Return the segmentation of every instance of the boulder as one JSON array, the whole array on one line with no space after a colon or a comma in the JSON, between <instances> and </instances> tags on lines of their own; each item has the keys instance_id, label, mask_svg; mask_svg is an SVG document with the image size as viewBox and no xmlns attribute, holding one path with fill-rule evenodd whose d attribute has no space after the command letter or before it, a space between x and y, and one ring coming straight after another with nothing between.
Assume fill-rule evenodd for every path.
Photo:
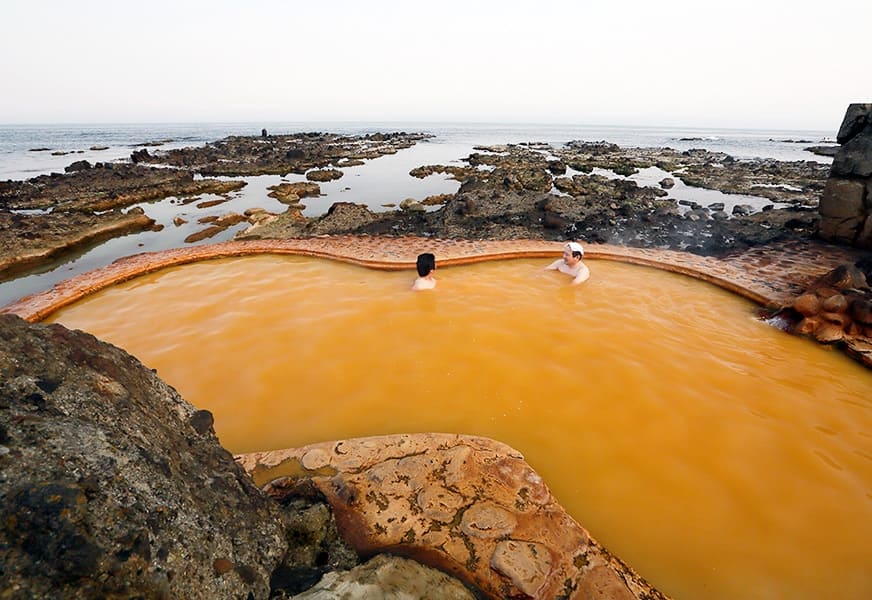
<instances>
[{"instance_id":1,"label":"boulder","mask_svg":"<svg viewBox=\"0 0 872 600\"><path fill-rule=\"evenodd\" d=\"M0 314L0 442L0 563L4 590L19 598L268 598L271 574L284 556L288 547L278 507L261 493L217 441L210 412L195 409L134 357L81 331L71 331L59 325L31 325L16 316Z\"/></svg>"},{"instance_id":2,"label":"boulder","mask_svg":"<svg viewBox=\"0 0 872 600\"><path fill-rule=\"evenodd\" d=\"M827 182L819 206L819 211L822 217L843 218L853 218L861 216L864 211L864 185L859 182L842 179L830 178Z\"/></svg>"},{"instance_id":3,"label":"boulder","mask_svg":"<svg viewBox=\"0 0 872 600\"><path fill-rule=\"evenodd\" d=\"M377 598L381 600L409 600L417 598L426 598L430 600L474 600L475 596L458 581L441 572L404 558L386 555L378 555L371 560L348 571L336 571L326 574L318 584L303 593L294 596L294 600L321 600L331 598L341 598L345 600L368 600Z\"/></svg>"},{"instance_id":4,"label":"boulder","mask_svg":"<svg viewBox=\"0 0 872 600\"><path fill-rule=\"evenodd\" d=\"M225 231L227 227L219 225L213 225L197 232L190 234L184 239L184 243L195 243L215 236Z\"/></svg>"},{"instance_id":5,"label":"boulder","mask_svg":"<svg viewBox=\"0 0 872 600\"><path fill-rule=\"evenodd\" d=\"M64 169L66 173L69 173L91 169L92 165L86 160L82 160L73 162Z\"/></svg>"},{"instance_id":6,"label":"boulder","mask_svg":"<svg viewBox=\"0 0 872 600\"><path fill-rule=\"evenodd\" d=\"M869 177L872 173L872 124L867 124L865 128L848 142L842 145L842 147L833 159L831 174L841 177Z\"/></svg>"},{"instance_id":7,"label":"boulder","mask_svg":"<svg viewBox=\"0 0 872 600\"><path fill-rule=\"evenodd\" d=\"M872 123L872 104L856 103L849 105L837 135L837 143L844 144L852 139L869 124Z\"/></svg>"},{"instance_id":8,"label":"boulder","mask_svg":"<svg viewBox=\"0 0 872 600\"><path fill-rule=\"evenodd\" d=\"M856 264L844 263L814 281L807 291L796 298L789 307L782 307L788 323L787 330L798 335L809 336L821 343L829 344L836 343L864 365L872 367L872 353L858 350L861 346L872 344L872 290L868 284L866 272L872 264L872 258L860 259Z\"/></svg>"},{"instance_id":9,"label":"boulder","mask_svg":"<svg viewBox=\"0 0 872 600\"><path fill-rule=\"evenodd\" d=\"M306 178L311 181L325 182L335 180L340 178L343 176L343 172L337 169L322 169L320 170L314 170L306 172Z\"/></svg>"},{"instance_id":10,"label":"boulder","mask_svg":"<svg viewBox=\"0 0 872 600\"><path fill-rule=\"evenodd\" d=\"M331 234L359 229L372 222L376 219L376 215L365 205L348 202L336 202L328 209L327 213L320 218L306 225L307 233L316 235Z\"/></svg>"},{"instance_id":11,"label":"boulder","mask_svg":"<svg viewBox=\"0 0 872 600\"><path fill-rule=\"evenodd\" d=\"M297 203L302 197L315 197L320 196L321 191L319 185L315 183L303 182L297 182L293 183L283 183L266 188L272 191L267 195L287 204L292 204Z\"/></svg>"},{"instance_id":12,"label":"boulder","mask_svg":"<svg viewBox=\"0 0 872 600\"><path fill-rule=\"evenodd\" d=\"M830 296L823 301L821 307L824 312L838 313L842 313L846 311L849 305L845 296L841 294L835 294Z\"/></svg>"},{"instance_id":13,"label":"boulder","mask_svg":"<svg viewBox=\"0 0 872 600\"><path fill-rule=\"evenodd\" d=\"M807 293L800 296L794 301L793 308L802 315L808 317L816 315L821 312L821 302L817 295L813 293Z\"/></svg>"},{"instance_id":14,"label":"boulder","mask_svg":"<svg viewBox=\"0 0 872 600\"><path fill-rule=\"evenodd\" d=\"M406 198L400 202L399 207L401 210L408 211L414 211L423 212L427 210L422 203L413 198Z\"/></svg>"},{"instance_id":15,"label":"boulder","mask_svg":"<svg viewBox=\"0 0 872 600\"><path fill-rule=\"evenodd\" d=\"M863 248L872 248L872 212L870 212L866 218L861 228L857 237L857 246Z\"/></svg>"},{"instance_id":16,"label":"boulder","mask_svg":"<svg viewBox=\"0 0 872 600\"><path fill-rule=\"evenodd\" d=\"M816 330L820 327L820 320L816 317L813 316L802 319L792 331L797 335L813 335Z\"/></svg>"},{"instance_id":17,"label":"boulder","mask_svg":"<svg viewBox=\"0 0 872 600\"><path fill-rule=\"evenodd\" d=\"M866 326L872 326L872 298L868 299L855 299L851 304L849 314L853 320Z\"/></svg>"},{"instance_id":18,"label":"boulder","mask_svg":"<svg viewBox=\"0 0 872 600\"><path fill-rule=\"evenodd\" d=\"M864 272L855 265L848 263L840 265L816 280L810 287L811 290L822 290L826 288L831 288L834 290L863 289L869 288ZM832 296L830 292L827 297Z\"/></svg>"},{"instance_id":19,"label":"boulder","mask_svg":"<svg viewBox=\"0 0 872 600\"><path fill-rule=\"evenodd\" d=\"M841 145L833 160L828 181L819 205L820 216L819 235L827 240L851 244L863 248L872 248L872 104L852 104L848 108L837 138Z\"/></svg>"}]
</instances>

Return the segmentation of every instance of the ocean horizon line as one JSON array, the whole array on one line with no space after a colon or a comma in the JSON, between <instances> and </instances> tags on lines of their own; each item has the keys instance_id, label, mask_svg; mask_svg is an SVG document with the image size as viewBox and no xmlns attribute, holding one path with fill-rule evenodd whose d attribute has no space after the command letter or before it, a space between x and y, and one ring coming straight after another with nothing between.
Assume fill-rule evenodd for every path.
<instances>
[{"instance_id":1,"label":"ocean horizon line","mask_svg":"<svg viewBox=\"0 0 872 600\"><path fill-rule=\"evenodd\" d=\"M585 123L577 122L545 121L425 120L330 120L307 119L303 120L200 120L185 121L181 120L105 121L61 121L0 123L0 128L9 129L44 128L50 127L75 128L100 127L104 128L123 127L190 126L250 126L261 129L278 126L304 127L308 125L333 125L349 128L370 128L382 125L393 129L406 128L411 126L506 127L513 128L584 129L648 130L751 132L804 132L815 133L830 132L834 133L837 129L802 127L778 127L710 125Z\"/></svg>"}]
</instances>

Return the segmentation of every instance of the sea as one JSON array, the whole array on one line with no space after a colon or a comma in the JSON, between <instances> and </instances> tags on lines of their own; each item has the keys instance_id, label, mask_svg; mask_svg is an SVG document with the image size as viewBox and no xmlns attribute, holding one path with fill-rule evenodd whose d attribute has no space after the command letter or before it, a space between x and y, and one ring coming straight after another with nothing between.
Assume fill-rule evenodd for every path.
<instances>
[{"instance_id":1,"label":"sea","mask_svg":"<svg viewBox=\"0 0 872 600\"><path fill-rule=\"evenodd\" d=\"M303 214L312 218L326 212L335 201L347 201L366 205L373 211L393 210L403 200L457 192L459 183L439 173L420 179L408 175L415 167L432 164L460 166L477 147L525 143L547 144L557 149L571 141L606 141L624 147L666 147L681 151L698 148L728 154L737 159L769 158L784 161L812 161L828 164L832 159L806 151L809 146L835 144L835 131L807 130L772 130L551 124L347 122L261 122L257 123L177 123L0 125L0 180L25 180L45 174L63 173L65 167L76 161L112 163L129 161L130 153L146 147L152 154L175 148L204 145L228 136L272 134L319 132L353 135L394 132L423 133L432 136L410 148L368 161L362 166L343 168L343 178L322 184L320 198L306 198ZM279 213L288 208L268 196L270 185L305 180L303 175L242 177L247 185L220 205L201 209L173 198L138 205L164 228L159 232L143 232L115 238L68 255L32 273L0 283L0 306L44 290L65 279L107 265L122 256L183 246L185 237L204 227L197 220L256 207ZM706 205L722 201L728 210L741 202L758 209L772 202L761 197L730 195L688 187L676 178L676 186L668 192L677 204L683 200ZM629 177L641 185L653 185L669 174L654 167ZM196 245L229 240L248 225L244 222ZM600 175L623 177L599 170ZM204 194L203 201L217 199Z\"/></svg>"}]
</instances>

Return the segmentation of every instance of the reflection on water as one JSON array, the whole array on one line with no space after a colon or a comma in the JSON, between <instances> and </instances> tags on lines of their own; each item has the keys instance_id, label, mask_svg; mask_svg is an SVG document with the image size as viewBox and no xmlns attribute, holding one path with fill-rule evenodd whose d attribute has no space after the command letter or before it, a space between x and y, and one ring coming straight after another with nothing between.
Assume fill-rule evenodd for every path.
<instances>
[{"instance_id":1,"label":"reflection on water","mask_svg":"<svg viewBox=\"0 0 872 600\"><path fill-rule=\"evenodd\" d=\"M679 212L684 213L690 210L690 206L681 202L698 204L704 207L710 207L714 204L723 204L722 210L731 216L734 206L745 204L751 207L752 212L762 211L764 207L777 208L784 208L791 205L787 203L777 202L765 197L731 193L726 193L716 190L690 186L683 182L680 174L676 175L656 167L648 167L639 170L636 174L628 176L619 175L612 171L600 168L593 168L593 174L605 176L611 179L628 179L636 182L639 187L653 187L659 189L659 182L666 178L672 178L674 183L670 189L666 190L667 194L664 198L676 201ZM579 173L568 168L568 175Z\"/></svg>"},{"instance_id":2,"label":"reflection on water","mask_svg":"<svg viewBox=\"0 0 872 600\"><path fill-rule=\"evenodd\" d=\"M590 260L591 281L574 288L562 274L540 270L549 261L521 260L439 269L436 291L411 293L412 272L377 272L338 263L291 257L259 257L203 263L165 270L107 290L56 315L59 322L91 332L132 352L196 406L213 410L221 443L234 452L290 447L323 440L390 433L434 431L485 435L513 445L542 474L562 503L593 535L674 598L868 598L872 581L872 405L869 400L870 374L840 354L788 335L755 319L750 303L699 281L655 270Z\"/></svg>"}]
</instances>

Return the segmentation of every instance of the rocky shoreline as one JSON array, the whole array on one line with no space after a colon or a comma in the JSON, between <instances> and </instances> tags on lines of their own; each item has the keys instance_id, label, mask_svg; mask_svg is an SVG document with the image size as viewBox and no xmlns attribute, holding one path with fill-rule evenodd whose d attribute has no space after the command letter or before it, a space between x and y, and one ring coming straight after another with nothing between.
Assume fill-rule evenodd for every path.
<instances>
[{"instance_id":1,"label":"rocky shoreline","mask_svg":"<svg viewBox=\"0 0 872 600\"><path fill-rule=\"evenodd\" d=\"M464 160L469 166L425 165L411 172L419 177L442 172L461 182L456 194L401 204L400 210L379 213L354 203L335 203L325 216L307 219L293 207L236 236L240 239L293 237L332 234L409 235L455 239L571 239L651 248L678 249L705 255L717 255L775 241L808 237L815 233L817 197L825 184L829 166L814 162L736 161L727 155L702 151L678 152L668 149L621 148L607 143L578 143L559 149L533 144L481 148ZM730 194L755 194L785 205L779 209L768 203L761 211L747 205L738 205L728 214L722 206L688 205L685 211L667 196L668 180L657 186L639 186L635 181L599 173L632 174L652 166L692 181L697 186Z\"/></svg>"},{"instance_id":2,"label":"rocky shoreline","mask_svg":"<svg viewBox=\"0 0 872 600\"><path fill-rule=\"evenodd\" d=\"M225 198L246 184L240 177L267 174L306 174L305 190L297 184L279 184L270 194L289 206L281 215L254 206L241 215L230 212L210 219L187 243L210 238L233 224L247 222L251 227L237 235L239 239L341 234L408 235L463 239L567 239L683 250L710 256L784 239L799 239L813 235L817 224L817 200L826 182L829 166L812 161L736 160L726 154L697 150L679 152L666 148L623 148L604 142L575 142L560 148L534 143L480 148L462 160L466 165L421 165L410 173L417 178L440 172L460 182L457 193L401 202L398 209L375 213L361 204L338 202L320 217L303 217L301 199L321 193L317 182L342 177L343 168L408 148L426 138L421 134L377 134L353 137L319 133L280 136L232 137L201 147L165 151L135 150L128 164L74 162L63 173L41 176L25 181L0 182L0 260L0 281L94 241L94 228L112 234L105 224L133 205L174 197L184 206L206 192ZM699 188L772 200L757 208L741 202L728 211L722 203L709 205L665 198L677 178ZM666 174L658 184L641 186L624 177L654 167ZM131 219L113 235L155 227L142 218Z\"/></svg>"},{"instance_id":3,"label":"rocky shoreline","mask_svg":"<svg viewBox=\"0 0 872 600\"><path fill-rule=\"evenodd\" d=\"M488 440L409 438L329 443L280 454L232 458L217 442L209 412L196 410L131 356L88 335L58 326L29 325L12 315L0 315L4 346L0 351L0 490L4 526L0 531L0 559L12 598L39 595L257 598L326 597L350 586L371 591L405 577L410 590L427 580L445 598L663 598L662 594L595 542L555 504L544 484L515 451ZM359 137L313 134L226 139L200 148L156 152L136 150L130 164L72 163L66 173L0 184L0 281L34 269L69 251L127 231L154 228L154 221L132 205L173 196L183 199L206 193L226 195L246 183L217 177L305 173L306 184L284 182L271 188L271 195L289 207L281 215L253 209L204 222L203 236L246 220L248 227L237 239L308 238L336 234L478 240L580 240L637 248L678 250L708 257L725 257L777 242L809 242L818 230L818 199L827 184L829 167L813 161L736 160L722 153L621 147L604 142L577 142L558 148L536 143L481 147L457 165L420 165L411 175L448 174L460 183L457 193L402 202L398 209L379 213L354 203L335 203L324 216L303 216L300 200L320 193L317 182L340 178L344 167L404 149L423 139L420 134L378 134ZM818 281L782 311L810 334L821 332L831 342L872 333L868 288L857 293L868 273L849 269ZM761 206L678 204L668 195L677 178L687 185L770 200ZM267 486L271 501L244 472L291 461L303 470ZM400 553L458 576L464 585L409 561L381 557L361 571L360 563L381 552ZM658 175L652 185L641 185L625 176L645 171ZM321 591L307 591L325 575L350 569L351 575L323 578ZM401 531L395 523L415 522Z\"/></svg>"}]
</instances>

